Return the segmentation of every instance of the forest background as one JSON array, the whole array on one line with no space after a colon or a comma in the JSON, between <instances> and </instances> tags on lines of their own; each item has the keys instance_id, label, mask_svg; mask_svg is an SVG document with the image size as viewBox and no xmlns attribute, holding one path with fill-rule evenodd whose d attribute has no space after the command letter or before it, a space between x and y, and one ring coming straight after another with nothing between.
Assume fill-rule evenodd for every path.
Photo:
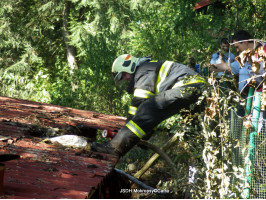
<instances>
[{"instance_id":1,"label":"forest background","mask_svg":"<svg viewBox=\"0 0 266 200\"><path fill-rule=\"evenodd\" d=\"M213 53L218 51L220 38L225 37L230 38L235 31L244 29L251 33L254 37L265 41L266 35L266 23L265 0L211 0L209 5L197 10L192 9L199 0L1 0L0 8L0 95L5 96L30 100L115 115L125 116L130 99L123 86L115 85L112 76L111 67L114 60L118 55L129 53L137 57L152 55L153 59L171 60L188 65L188 58L193 56L201 66L208 64ZM218 165L209 166L211 161L206 161L202 171L212 169L213 177L207 177L203 183L197 185L198 189L194 189L195 197L204 198L223 198L229 186L230 180L225 181L226 176L219 178L222 172L218 170ZM158 186L173 188L175 198L181 193L185 193L183 185L172 180L179 180L186 185L187 177L183 179L175 178ZM214 137L213 132L205 127L203 134L195 140L194 145L198 147L199 141ZM217 141L213 138L211 145L202 144L202 150L196 149L195 152L210 152L217 148ZM240 190L234 188L230 194L237 196ZM175 155L174 162L185 163L185 161L179 162L181 158ZM191 149L187 143L183 143L182 149ZM224 146L228 151L231 143ZM187 126L185 121L179 127ZM237 54L234 48L230 48L233 53ZM182 156L187 157L187 152ZM195 153L194 157L200 157ZM178 166L182 171L182 166ZM171 173L170 168L167 173Z\"/></svg>"},{"instance_id":2,"label":"forest background","mask_svg":"<svg viewBox=\"0 0 266 200\"><path fill-rule=\"evenodd\" d=\"M193 9L197 0L128 0L63 0L5 0L0 2L0 95L8 96L82 109L117 115L124 115L128 102L128 94L115 85L112 78L111 67L113 60L120 54L129 53L136 56L152 55L155 60L160 59L171 60L181 63L187 64L189 56L194 56L198 63L209 62L210 55L217 51L219 46L219 38L224 37L230 37L235 30L246 29L257 38L265 38L265 0L223 0L206 7L198 12Z\"/></svg>"}]
</instances>

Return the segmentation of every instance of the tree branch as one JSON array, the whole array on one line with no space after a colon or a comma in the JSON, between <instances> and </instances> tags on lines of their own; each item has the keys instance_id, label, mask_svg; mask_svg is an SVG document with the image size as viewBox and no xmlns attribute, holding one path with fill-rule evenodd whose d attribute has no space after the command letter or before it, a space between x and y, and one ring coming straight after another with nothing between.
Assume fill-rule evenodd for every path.
<instances>
[{"instance_id":1,"label":"tree branch","mask_svg":"<svg viewBox=\"0 0 266 200\"><path fill-rule=\"evenodd\" d=\"M177 174L177 171L174 164L167 155L161 150L157 147L153 145L153 149L151 148L153 150L156 152L147 162L134 176L134 177L138 179L139 178L150 168L157 159L158 157L163 155L164 156L163 158L168 161L166 161L172 168L173 165L173 169ZM174 143L177 139L177 138L180 134L178 131L168 142L163 145L162 149L165 149L170 147L172 143ZM142 144L150 148L151 144L147 142L141 141L141 145ZM161 154L158 152L162 152ZM148 143L149 145L146 144ZM170 160L170 163L169 161Z\"/></svg>"}]
</instances>

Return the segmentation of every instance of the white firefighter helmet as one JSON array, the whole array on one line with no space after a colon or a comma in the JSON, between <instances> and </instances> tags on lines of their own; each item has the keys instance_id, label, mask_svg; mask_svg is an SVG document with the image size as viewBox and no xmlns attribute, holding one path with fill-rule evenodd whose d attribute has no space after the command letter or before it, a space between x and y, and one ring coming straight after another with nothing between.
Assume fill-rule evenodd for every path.
<instances>
[{"instance_id":1,"label":"white firefighter helmet","mask_svg":"<svg viewBox=\"0 0 266 200\"><path fill-rule=\"evenodd\" d=\"M126 72L130 74L133 74L135 72L138 62L139 58L137 58L129 54L124 54L119 56L118 56L113 63L112 68L112 72L114 76L115 81L117 82L121 80L122 78L122 72Z\"/></svg>"}]
</instances>

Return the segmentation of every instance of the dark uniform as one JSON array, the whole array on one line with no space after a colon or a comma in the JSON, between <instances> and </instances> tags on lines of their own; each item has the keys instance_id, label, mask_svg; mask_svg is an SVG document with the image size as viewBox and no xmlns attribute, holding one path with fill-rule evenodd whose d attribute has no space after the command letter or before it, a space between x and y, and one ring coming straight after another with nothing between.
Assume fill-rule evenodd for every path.
<instances>
[{"instance_id":1,"label":"dark uniform","mask_svg":"<svg viewBox=\"0 0 266 200\"><path fill-rule=\"evenodd\" d=\"M142 138L151 134L153 129L161 122L171 116L178 113L182 109L197 101L200 94L199 89L206 82L204 78L200 77L197 72L184 65L169 61L146 61L137 67L130 84L130 91L134 94L129 110L126 125L118 131L117 135L112 139L109 145L110 149L114 148L115 153L112 150L104 151L108 148L100 148L100 146L93 146L92 149L101 152L114 154L119 156L123 155L135 145Z\"/></svg>"}]
</instances>

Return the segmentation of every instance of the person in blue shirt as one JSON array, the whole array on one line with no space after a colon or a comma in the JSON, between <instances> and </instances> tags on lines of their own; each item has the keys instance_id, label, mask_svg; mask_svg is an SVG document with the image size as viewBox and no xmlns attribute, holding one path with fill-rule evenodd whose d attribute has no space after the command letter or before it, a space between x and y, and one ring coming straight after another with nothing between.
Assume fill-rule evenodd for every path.
<instances>
[{"instance_id":1,"label":"person in blue shirt","mask_svg":"<svg viewBox=\"0 0 266 200\"><path fill-rule=\"evenodd\" d=\"M229 45L230 47L229 40L226 38L222 38L220 42L220 51L217 52L213 54L210 63L212 65L225 63L229 65L231 63L235 61L235 57L233 53L229 53ZM219 78L225 73L218 70L217 73L217 78ZM213 71L215 71L214 69Z\"/></svg>"},{"instance_id":2,"label":"person in blue shirt","mask_svg":"<svg viewBox=\"0 0 266 200\"><path fill-rule=\"evenodd\" d=\"M250 77L254 75L254 72L252 72L252 67L250 63L246 62L245 62L243 67L240 67L240 64L236 60L229 64L225 63L217 64L215 64L215 67L211 66L214 70L222 72L230 72L236 75L238 75L239 79L238 84L238 89L240 92L244 97L247 95L248 89L248 82ZM255 44L253 40L252 39L251 41L252 37L248 32L244 30L240 30L234 34L232 38L234 46L235 46L236 50L240 53L246 50L255 48ZM264 73L262 67L259 72L259 74L260 74ZM260 80L257 80L257 83L260 83Z\"/></svg>"}]
</instances>

